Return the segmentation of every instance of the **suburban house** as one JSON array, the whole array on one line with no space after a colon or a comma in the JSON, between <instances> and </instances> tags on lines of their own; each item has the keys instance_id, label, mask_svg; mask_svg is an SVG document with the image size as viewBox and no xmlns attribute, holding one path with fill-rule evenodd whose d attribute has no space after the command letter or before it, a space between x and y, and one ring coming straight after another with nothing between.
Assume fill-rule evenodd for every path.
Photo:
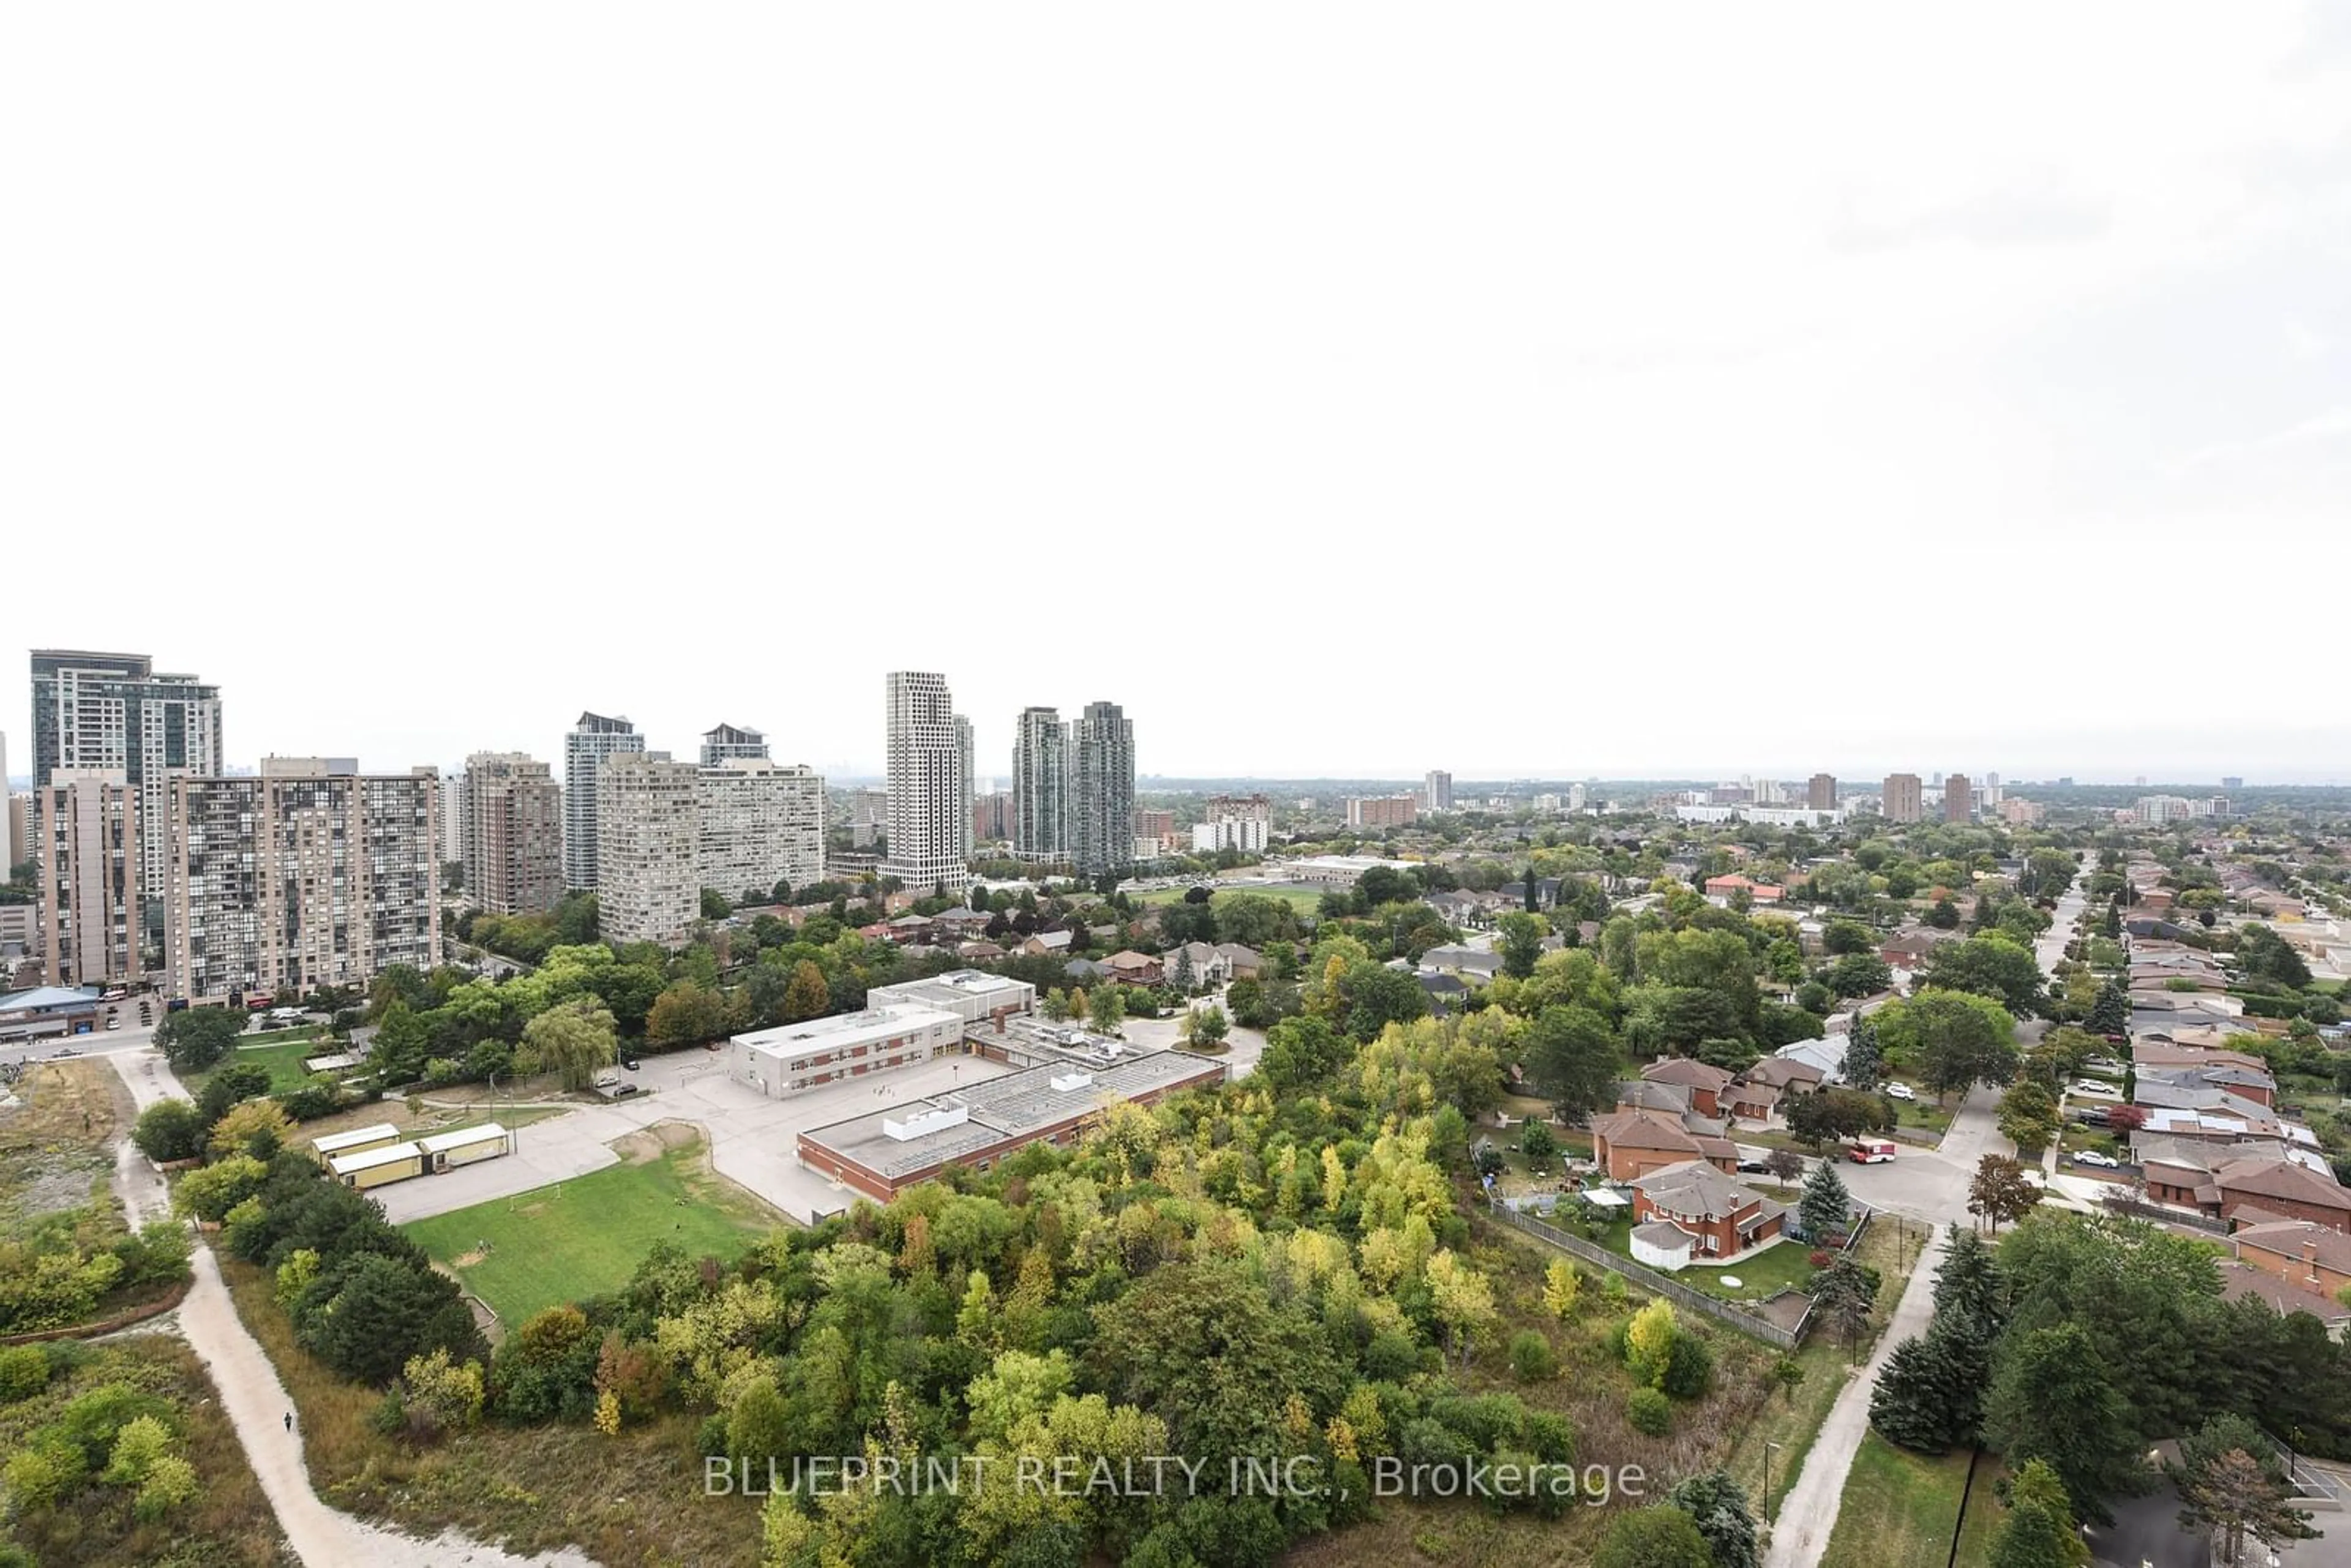
<instances>
[{"instance_id":1,"label":"suburban house","mask_svg":"<svg viewBox=\"0 0 2351 1568\"><path fill-rule=\"evenodd\" d=\"M1613 1181L1631 1181L1661 1167L1698 1160L1725 1172L1734 1172L1739 1159L1735 1145L1726 1137L1695 1133L1671 1116L1649 1110L1628 1109L1593 1118L1591 1124L1595 1161Z\"/></svg>"},{"instance_id":2,"label":"suburban house","mask_svg":"<svg viewBox=\"0 0 2351 1568\"><path fill-rule=\"evenodd\" d=\"M1645 1239L1642 1232L1658 1226L1687 1237L1689 1255L1715 1260L1730 1260L1781 1235L1785 1208L1749 1189L1706 1161L1693 1159L1657 1169L1634 1181L1635 1256L1643 1261L1644 1242L1662 1262L1675 1251L1673 1239L1653 1232Z\"/></svg>"},{"instance_id":3,"label":"suburban house","mask_svg":"<svg viewBox=\"0 0 2351 1568\"><path fill-rule=\"evenodd\" d=\"M1733 1082L1719 1095L1724 1115L1737 1120L1759 1123L1767 1122L1776 1112L1782 1092L1774 1088L1742 1079Z\"/></svg>"},{"instance_id":4,"label":"suburban house","mask_svg":"<svg viewBox=\"0 0 2351 1568\"><path fill-rule=\"evenodd\" d=\"M1181 977L1188 968L1190 984L1196 986L1221 987L1231 977L1229 965L1215 946L1194 940L1170 949L1161 956L1162 971L1169 976Z\"/></svg>"},{"instance_id":5,"label":"suburban house","mask_svg":"<svg viewBox=\"0 0 2351 1568\"><path fill-rule=\"evenodd\" d=\"M1708 901L1726 905L1735 894L1743 893L1757 905L1776 904L1784 898L1784 889L1779 885L1759 883L1742 874L1732 873L1708 878L1704 884L1703 891Z\"/></svg>"},{"instance_id":6,"label":"suburban house","mask_svg":"<svg viewBox=\"0 0 2351 1568\"><path fill-rule=\"evenodd\" d=\"M2331 1295L2317 1292L2296 1279L2280 1277L2239 1260L2217 1257L2214 1263L2220 1277L2222 1299L2231 1301L2248 1299L2260 1300L2283 1317L2300 1311L2317 1318L2330 1335L2341 1339L2346 1324L2351 1324L2351 1312Z\"/></svg>"},{"instance_id":7,"label":"suburban house","mask_svg":"<svg viewBox=\"0 0 2351 1568\"><path fill-rule=\"evenodd\" d=\"M1745 1083L1779 1091L1782 1096L1792 1092L1808 1092L1819 1089L1826 1079L1822 1068L1809 1061L1790 1056L1775 1055L1759 1060L1741 1075Z\"/></svg>"},{"instance_id":8,"label":"suburban house","mask_svg":"<svg viewBox=\"0 0 2351 1568\"><path fill-rule=\"evenodd\" d=\"M1890 967L1897 970L1915 971L1923 966L1934 950L1946 943L1958 939L1959 933L1921 925L1898 931L1881 943L1877 956Z\"/></svg>"},{"instance_id":9,"label":"suburban house","mask_svg":"<svg viewBox=\"0 0 2351 1568\"><path fill-rule=\"evenodd\" d=\"M1134 986L1157 986L1165 978L1165 970L1159 958L1126 948L1111 955L1102 962L1112 976L1123 984Z\"/></svg>"},{"instance_id":10,"label":"suburban house","mask_svg":"<svg viewBox=\"0 0 2351 1568\"><path fill-rule=\"evenodd\" d=\"M2308 1220L2287 1220L2241 1227L2229 1239L2234 1257L2241 1263L2302 1287L2332 1301L2351 1281L2351 1235Z\"/></svg>"},{"instance_id":11,"label":"suburban house","mask_svg":"<svg viewBox=\"0 0 2351 1568\"><path fill-rule=\"evenodd\" d=\"M2221 1218L2246 1224L2273 1222L2279 1219L2306 1220L2339 1231L2351 1232L2351 1196L2329 1175L2323 1176L2291 1158L2237 1158L2220 1166L2212 1174L2220 1193L2219 1210Z\"/></svg>"},{"instance_id":12,"label":"suburban house","mask_svg":"<svg viewBox=\"0 0 2351 1568\"><path fill-rule=\"evenodd\" d=\"M1691 1058L1668 1057L1646 1064L1640 1071L1640 1078L1646 1082L1673 1085L1687 1090L1687 1108L1709 1118L1722 1117L1721 1093L1731 1085L1735 1075L1726 1070Z\"/></svg>"},{"instance_id":13,"label":"suburban house","mask_svg":"<svg viewBox=\"0 0 2351 1568\"><path fill-rule=\"evenodd\" d=\"M1070 948L1072 935L1065 929L1035 933L1022 941L1017 950L1021 955L1030 956L1055 956L1066 954Z\"/></svg>"},{"instance_id":14,"label":"suburban house","mask_svg":"<svg viewBox=\"0 0 2351 1568\"><path fill-rule=\"evenodd\" d=\"M1504 960L1499 954L1458 946L1442 946L1428 949L1420 959L1420 969L1428 972L1451 975L1473 983L1489 982L1502 970Z\"/></svg>"},{"instance_id":15,"label":"suburban house","mask_svg":"<svg viewBox=\"0 0 2351 1568\"><path fill-rule=\"evenodd\" d=\"M1266 960L1258 951L1238 943L1221 943L1217 945L1216 951L1225 963L1230 979L1253 979L1261 977L1267 967Z\"/></svg>"},{"instance_id":16,"label":"suburban house","mask_svg":"<svg viewBox=\"0 0 2351 1568\"><path fill-rule=\"evenodd\" d=\"M2132 1053L2136 1080L2142 1082L2151 1079L2183 1088L2201 1087L2220 1090L2266 1107L2275 1104L2275 1081L2262 1058L2244 1052L2150 1040L2136 1042Z\"/></svg>"}]
</instances>

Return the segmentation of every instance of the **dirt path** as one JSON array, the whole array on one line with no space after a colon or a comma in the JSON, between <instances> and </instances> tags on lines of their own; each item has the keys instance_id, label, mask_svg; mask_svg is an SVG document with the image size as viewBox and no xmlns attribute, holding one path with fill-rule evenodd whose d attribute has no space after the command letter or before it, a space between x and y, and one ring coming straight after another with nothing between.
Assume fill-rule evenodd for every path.
<instances>
[{"instance_id":1,"label":"dirt path","mask_svg":"<svg viewBox=\"0 0 2351 1568\"><path fill-rule=\"evenodd\" d=\"M1918 1259L1907 1287L1867 1364L1839 1395L1824 1422L1795 1482L1780 1500L1764 1568L1813 1568L1821 1562L1834 1528L1846 1479L1867 1425L1870 1395L1884 1363L1900 1342L1924 1332L1932 1314L1933 1277L1947 1242L1947 1232L1937 1230Z\"/></svg>"},{"instance_id":2,"label":"dirt path","mask_svg":"<svg viewBox=\"0 0 2351 1568\"><path fill-rule=\"evenodd\" d=\"M240 1322L208 1247L194 1249L193 1287L176 1313L179 1329L205 1364L295 1555L313 1568L338 1568L363 1563L372 1568L437 1568L460 1563L484 1568L595 1568L592 1560L574 1551L526 1559L473 1541L454 1529L429 1542L370 1524L325 1505L312 1489L304 1461L301 1436L284 1423L293 1405L267 1356ZM168 1210L162 1180L126 1141L119 1147L115 1188L135 1218ZM187 1098L176 1078L154 1053L114 1054L114 1065L141 1108L164 1097Z\"/></svg>"}]
</instances>

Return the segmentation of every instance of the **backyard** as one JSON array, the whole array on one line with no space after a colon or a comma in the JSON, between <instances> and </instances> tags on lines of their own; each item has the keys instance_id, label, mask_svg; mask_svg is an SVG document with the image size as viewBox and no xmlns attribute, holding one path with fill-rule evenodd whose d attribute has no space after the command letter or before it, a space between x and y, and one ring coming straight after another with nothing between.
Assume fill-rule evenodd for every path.
<instances>
[{"instance_id":1,"label":"backyard","mask_svg":"<svg viewBox=\"0 0 2351 1568\"><path fill-rule=\"evenodd\" d=\"M701 1136L680 1124L664 1123L615 1145L624 1163L544 1187L411 1223L403 1228L439 1263L491 1307L508 1329L540 1310L610 1291L624 1283L654 1241L669 1241L690 1255L731 1258L749 1240L783 1223L774 1211L741 1188L710 1172Z\"/></svg>"}]
</instances>

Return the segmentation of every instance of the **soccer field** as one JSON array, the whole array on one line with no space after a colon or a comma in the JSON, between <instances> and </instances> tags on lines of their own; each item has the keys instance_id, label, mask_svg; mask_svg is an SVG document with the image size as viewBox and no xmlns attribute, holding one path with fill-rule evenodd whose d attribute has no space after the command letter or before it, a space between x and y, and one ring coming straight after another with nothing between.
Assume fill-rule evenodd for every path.
<instances>
[{"instance_id":1,"label":"soccer field","mask_svg":"<svg viewBox=\"0 0 2351 1568\"><path fill-rule=\"evenodd\" d=\"M621 1149L626 1163L554 1185L411 1223L402 1228L496 1311L508 1332L539 1310L606 1292L624 1284L655 1240L670 1240L693 1257L734 1258L746 1244L783 1223L775 1212L742 1189L709 1173L701 1139L656 1152L647 1133L644 1145Z\"/></svg>"}]
</instances>

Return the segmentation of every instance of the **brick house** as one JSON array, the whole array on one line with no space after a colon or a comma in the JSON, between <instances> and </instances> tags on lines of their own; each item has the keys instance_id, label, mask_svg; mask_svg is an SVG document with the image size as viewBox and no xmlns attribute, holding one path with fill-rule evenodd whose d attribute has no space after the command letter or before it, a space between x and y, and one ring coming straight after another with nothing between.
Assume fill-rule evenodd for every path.
<instances>
[{"instance_id":1,"label":"brick house","mask_svg":"<svg viewBox=\"0 0 2351 1568\"><path fill-rule=\"evenodd\" d=\"M2234 1219L2241 1210L2259 1210L2264 1219L2306 1220L2340 1232L2351 1232L2351 1194L2332 1179L2293 1161L2280 1158L2240 1158L2217 1166L2212 1176L2219 1192L2219 1213L2225 1219Z\"/></svg>"},{"instance_id":2,"label":"brick house","mask_svg":"<svg viewBox=\"0 0 2351 1568\"><path fill-rule=\"evenodd\" d=\"M1781 1234L1785 1211L1783 1207L1747 1188L1704 1160L1689 1160L1657 1169L1634 1182L1634 1217L1637 1224L1661 1223L1670 1225L1690 1238L1692 1254L1713 1259L1732 1259Z\"/></svg>"},{"instance_id":3,"label":"brick house","mask_svg":"<svg viewBox=\"0 0 2351 1568\"><path fill-rule=\"evenodd\" d=\"M2242 1226L2229 1239L2236 1259L2247 1265L2332 1299L2351 1282L2351 1235L2305 1219Z\"/></svg>"},{"instance_id":4,"label":"brick house","mask_svg":"<svg viewBox=\"0 0 2351 1568\"><path fill-rule=\"evenodd\" d=\"M1595 1161L1613 1181L1632 1181L1665 1166L1698 1160L1724 1172L1735 1172L1738 1157L1735 1146L1728 1138L1693 1133L1675 1119L1653 1111L1632 1108L1596 1117L1591 1123Z\"/></svg>"},{"instance_id":5,"label":"brick house","mask_svg":"<svg viewBox=\"0 0 2351 1568\"><path fill-rule=\"evenodd\" d=\"M1740 1080L1726 1089L1720 1097L1725 1115L1740 1120L1760 1123L1768 1121L1775 1113L1782 1094L1777 1089Z\"/></svg>"},{"instance_id":6,"label":"brick house","mask_svg":"<svg viewBox=\"0 0 2351 1568\"><path fill-rule=\"evenodd\" d=\"M1156 986L1164 979L1165 970L1159 958L1126 948L1111 955L1102 962L1121 983L1134 986Z\"/></svg>"},{"instance_id":7,"label":"brick house","mask_svg":"<svg viewBox=\"0 0 2351 1568\"><path fill-rule=\"evenodd\" d=\"M1760 1059L1741 1075L1741 1082L1779 1091L1782 1097L1792 1092L1808 1092L1821 1088L1825 1075L1818 1066L1789 1057L1772 1056Z\"/></svg>"},{"instance_id":8,"label":"brick house","mask_svg":"<svg viewBox=\"0 0 2351 1568\"><path fill-rule=\"evenodd\" d=\"M1714 1118L1723 1115L1720 1095L1733 1082L1734 1075L1727 1070L1693 1059L1670 1057L1648 1063L1640 1070L1640 1078L1646 1082L1678 1086L1687 1091L1688 1108L1704 1117Z\"/></svg>"}]
</instances>

